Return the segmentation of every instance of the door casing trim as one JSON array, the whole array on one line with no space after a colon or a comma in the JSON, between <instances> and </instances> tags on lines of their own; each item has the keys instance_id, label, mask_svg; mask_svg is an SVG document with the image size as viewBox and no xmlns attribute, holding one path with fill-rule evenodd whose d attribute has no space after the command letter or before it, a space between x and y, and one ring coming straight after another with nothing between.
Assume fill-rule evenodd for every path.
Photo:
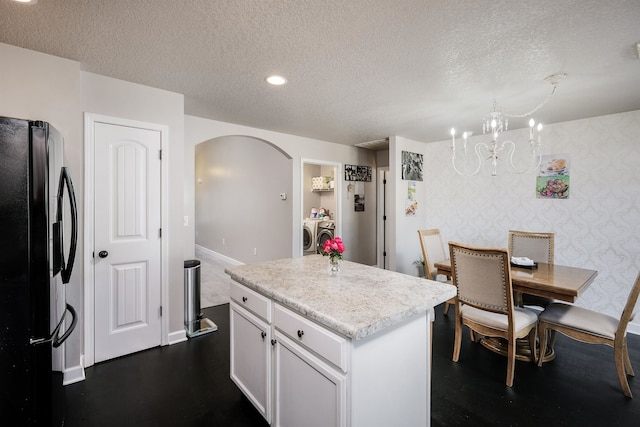
<instances>
[{"instance_id":1,"label":"door casing trim","mask_svg":"<svg viewBox=\"0 0 640 427\"><path fill-rule=\"evenodd\" d=\"M95 179L94 175L95 167L94 149L95 139L95 123L101 123L125 126L158 131L161 136L161 149L163 154L161 164L161 228L165 231L161 240L161 302L163 314L161 320L161 345L169 345L169 313L168 258L169 248L168 199L167 195L168 183L169 159L167 154L169 145L169 126L90 113L84 113L84 151L85 155L84 168L84 271L84 335L83 352L84 368L92 366L95 360L95 351L94 330L95 326L94 299L94 260L93 256L94 240L94 197Z\"/></svg>"}]
</instances>

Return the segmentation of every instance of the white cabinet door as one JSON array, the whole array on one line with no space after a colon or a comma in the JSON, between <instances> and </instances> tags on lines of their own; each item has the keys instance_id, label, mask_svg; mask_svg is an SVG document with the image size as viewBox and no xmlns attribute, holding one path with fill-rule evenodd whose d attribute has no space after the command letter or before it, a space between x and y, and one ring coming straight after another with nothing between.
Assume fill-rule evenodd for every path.
<instances>
[{"instance_id":1,"label":"white cabinet door","mask_svg":"<svg viewBox=\"0 0 640 427\"><path fill-rule=\"evenodd\" d=\"M269 423L271 423L271 335L269 325L232 301L230 305L230 366L231 378Z\"/></svg>"},{"instance_id":2,"label":"white cabinet door","mask_svg":"<svg viewBox=\"0 0 640 427\"><path fill-rule=\"evenodd\" d=\"M320 360L281 333L276 330L275 359L274 373L275 377L275 426L280 427L319 427L346 426L346 389L347 383L345 375Z\"/></svg>"}]
</instances>

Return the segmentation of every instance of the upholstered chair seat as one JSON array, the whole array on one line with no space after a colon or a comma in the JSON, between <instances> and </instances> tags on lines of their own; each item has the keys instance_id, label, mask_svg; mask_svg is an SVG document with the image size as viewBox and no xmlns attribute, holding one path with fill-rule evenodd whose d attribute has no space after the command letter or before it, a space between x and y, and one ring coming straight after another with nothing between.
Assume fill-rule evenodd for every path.
<instances>
[{"instance_id":1,"label":"upholstered chair seat","mask_svg":"<svg viewBox=\"0 0 640 427\"><path fill-rule=\"evenodd\" d=\"M462 316L466 319L490 328L507 330L509 326L508 321L508 317L500 313L491 312L467 305L462 305L461 310ZM534 311L524 308L514 307L513 316L513 322L514 330L523 332L519 337L517 333L516 338L522 338L527 336L531 327L535 327L538 317Z\"/></svg>"},{"instance_id":2,"label":"upholstered chair seat","mask_svg":"<svg viewBox=\"0 0 640 427\"><path fill-rule=\"evenodd\" d=\"M634 318L636 305L640 291L640 273L639 273L629 295L621 316L617 319L611 316L573 305L555 302L547 307L539 316L540 347L546 349L547 331L556 331L576 340L586 343L608 345L614 349L614 360L619 381L625 396L632 398L632 393L628 383L627 376L635 376L630 360L627 347L627 328L630 321ZM539 367L543 365L543 359L541 356L538 362ZM561 353L555 357L562 357Z\"/></svg>"}]
</instances>

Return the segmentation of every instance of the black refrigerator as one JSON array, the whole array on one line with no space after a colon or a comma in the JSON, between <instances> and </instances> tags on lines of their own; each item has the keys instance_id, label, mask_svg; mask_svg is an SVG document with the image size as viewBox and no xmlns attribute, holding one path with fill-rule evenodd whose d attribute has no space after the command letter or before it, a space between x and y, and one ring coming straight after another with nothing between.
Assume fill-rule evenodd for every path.
<instances>
[{"instance_id":1,"label":"black refrigerator","mask_svg":"<svg viewBox=\"0 0 640 427\"><path fill-rule=\"evenodd\" d=\"M63 165L63 143L60 133L46 122L0 117L0 399L0 413L5 420L15 420L13 425L56 425L61 422L54 419L53 398L62 386L62 375L54 375L52 367L52 352L63 343L75 328L77 319L74 308L58 298L69 281L74 263L77 238L77 209L69 172Z\"/></svg>"}]
</instances>

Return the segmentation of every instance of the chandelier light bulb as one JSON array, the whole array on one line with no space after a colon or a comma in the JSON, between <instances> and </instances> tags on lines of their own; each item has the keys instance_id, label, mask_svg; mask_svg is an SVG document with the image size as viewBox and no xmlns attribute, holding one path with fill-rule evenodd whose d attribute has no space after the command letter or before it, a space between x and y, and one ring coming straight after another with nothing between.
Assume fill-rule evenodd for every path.
<instances>
[{"instance_id":1,"label":"chandelier light bulb","mask_svg":"<svg viewBox=\"0 0 640 427\"><path fill-rule=\"evenodd\" d=\"M532 129L534 127L535 123L534 119L532 117L529 121L529 125Z\"/></svg>"},{"instance_id":2,"label":"chandelier light bulb","mask_svg":"<svg viewBox=\"0 0 640 427\"><path fill-rule=\"evenodd\" d=\"M494 119L492 119L491 124L491 128L494 129L495 129L497 125L497 121Z\"/></svg>"},{"instance_id":3,"label":"chandelier light bulb","mask_svg":"<svg viewBox=\"0 0 640 427\"><path fill-rule=\"evenodd\" d=\"M268 76L265 80L270 84L274 86L279 86L283 85L287 83L287 79L285 77L278 75L270 75L272 76Z\"/></svg>"},{"instance_id":4,"label":"chandelier light bulb","mask_svg":"<svg viewBox=\"0 0 640 427\"><path fill-rule=\"evenodd\" d=\"M450 134L453 136L455 136L456 133L455 128L451 128Z\"/></svg>"}]
</instances>

